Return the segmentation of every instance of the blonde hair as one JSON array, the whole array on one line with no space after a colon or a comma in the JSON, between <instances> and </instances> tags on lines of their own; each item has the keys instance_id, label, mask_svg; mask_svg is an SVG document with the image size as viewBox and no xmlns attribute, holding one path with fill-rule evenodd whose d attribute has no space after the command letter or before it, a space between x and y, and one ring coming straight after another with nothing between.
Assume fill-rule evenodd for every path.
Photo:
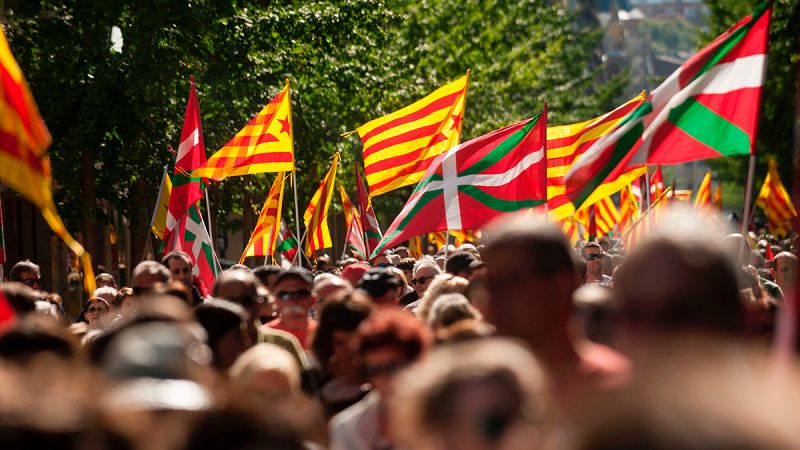
<instances>
[{"instance_id":1,"label":"blonde hair","mask_svg":"<svg viewBox=\"0 0 800 450\"><path fill-rule=\"evenodd\" d=\"M275 371L285 375L291 388L292 393L296 393L300 391L301 379L300 369L295 360L289 352L276 345L268 343L260 343L250 348L237 358L229 371L230 378L238 383L247 384L253 375L259 372L266 371Z\"/></svg>"},{"instance_id":2,"label":"blonde hair","mask_svg":"<svg viewBox=\"0 0 800 450\"><path fill-rule=\"evenodd\" d=\"M425 323L428 323L428 318L432 305L441 295L452 293L464 294L469 283L467 279L446 273L436 275L428 288L425 292L416 311L416 316Z\"/></svg>"}]
</instances>

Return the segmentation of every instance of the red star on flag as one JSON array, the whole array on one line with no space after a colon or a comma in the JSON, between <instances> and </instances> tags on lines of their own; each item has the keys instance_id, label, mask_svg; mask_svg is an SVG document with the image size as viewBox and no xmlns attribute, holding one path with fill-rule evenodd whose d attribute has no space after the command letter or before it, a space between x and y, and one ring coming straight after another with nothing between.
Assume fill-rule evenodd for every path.
<instances>
[{"instance_id":1,"label":"red star on flag","mask_svg":"<svg viewBox=\"0 0 800 450\"><path fill-rule=\"evenodd\" d=\"M450 129L454 129L459 128L461 123L462 117L459 115L451 115L453 122L453 123Z\"/></svg>"},{"instance_id":2,"label":"red star on flag","mask_svg":"<svg viewBox=\"0 0 800 450\"><path fill-rule=\"evenodd\" d=\"M285 132L288 134L286 135L291 135L291 125L288 119L288 115L283 119L278 119L278 120L281 124L281 133Z\"/></svg>"}]
</instances>

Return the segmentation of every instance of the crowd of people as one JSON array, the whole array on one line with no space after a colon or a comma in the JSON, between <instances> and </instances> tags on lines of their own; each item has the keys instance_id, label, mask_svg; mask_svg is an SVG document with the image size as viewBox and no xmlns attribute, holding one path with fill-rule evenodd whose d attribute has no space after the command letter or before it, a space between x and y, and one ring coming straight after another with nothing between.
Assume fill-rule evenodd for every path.
<instances>
[{"instance_id":1,"label":"crowd of people","mask_svg":"<svg viewBox=\"0 0 800 450\"><path fill-rule=\"evenodd\" d=\"M629 249L613 238L602 238L572 246L557 227L531 215L507 215L486 228L483 241L442 248L416 259L400 246L368 262L321 257L314 268L236 265L220 274L212 287L197 284L190 257L179 250L135 266L129 287L119 287L114 276L103 272L77 317L67 317L59 294L42 291L39 262L17 262L0 288L8 306L0 330L0 448L151 449L329 449L338 450L411 449L780 449L799 448L800 376L796 366L794 293L800 247L798 234L782 240L760 233L738 234L711 219L676 210L662 217L641 243Z\"/></svg>"}]
</instances>

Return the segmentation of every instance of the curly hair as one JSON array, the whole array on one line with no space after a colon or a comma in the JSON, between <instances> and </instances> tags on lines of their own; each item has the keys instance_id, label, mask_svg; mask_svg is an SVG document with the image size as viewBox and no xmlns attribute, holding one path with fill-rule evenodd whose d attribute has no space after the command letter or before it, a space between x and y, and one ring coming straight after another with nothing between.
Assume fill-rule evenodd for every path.
<instances>
[{"instance_id":1,"label":"curly hair","mask_svg":"<svg viewBox=\"0 0 800 450\"><path fill-rule=\"evenodd\" d=\"M350 291L343 290L330 295L322 304L318 312L318 325L311 339L310 349L324 370L333 353L333 335L335 331L355 331L363 321L369 317L374 307L372 303L358 294Z\"/></svg>"},{"instance_id":2,"label":"curly hair","mask_svg":"<svg viewBox=\"0 0 800 450\"><path fill-rule=\"evenodd\" d=\"M368 319L361 323L354 338L356 353L363 357L367 352L387 347L392 347L400 349L409 361L415 360L427 350L432 340L429 330L410 312L389 308L380 308L371 315Z\"/></svg>"}]
</instances>

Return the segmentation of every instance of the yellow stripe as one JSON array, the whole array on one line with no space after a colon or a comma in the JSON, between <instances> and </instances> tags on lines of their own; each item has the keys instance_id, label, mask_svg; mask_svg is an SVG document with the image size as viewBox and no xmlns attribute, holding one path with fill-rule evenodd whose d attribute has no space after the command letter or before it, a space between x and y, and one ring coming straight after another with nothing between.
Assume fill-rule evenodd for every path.
<instances>
[{"instance_id":1,"label":"yellow stripe","mask_svg":"<svg viewBox=\"0 0 800 450\"><path fill-rule=\"evenodd\" d=\"M438 124L448 117L451 108L447 107L430 114L415 121L404 124L388 129L377 135L370 137L367 141L363 142L363 148L366 153L371 147L389 138L396 136L427 126Z\"/></svg>"}]
</instances>

